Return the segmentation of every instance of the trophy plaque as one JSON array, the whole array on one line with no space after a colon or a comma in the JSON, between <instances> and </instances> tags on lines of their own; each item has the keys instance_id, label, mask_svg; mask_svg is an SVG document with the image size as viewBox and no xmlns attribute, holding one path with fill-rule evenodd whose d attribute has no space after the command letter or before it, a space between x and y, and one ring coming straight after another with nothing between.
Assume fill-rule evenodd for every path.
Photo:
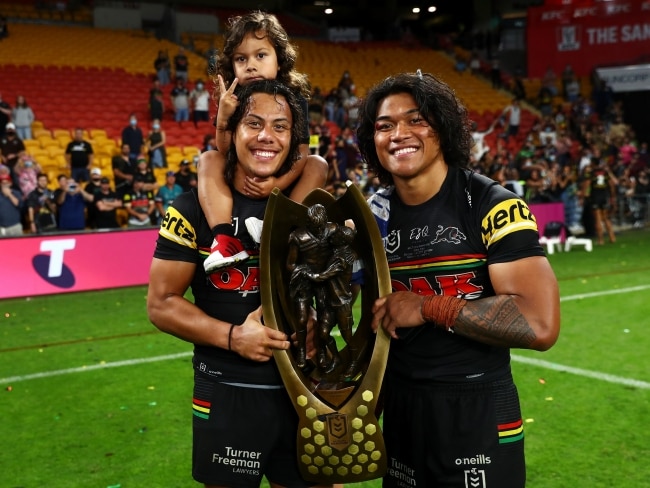
<instances>
[{"instance_id":1,"label":"trophy plaque","mask_svg":"<svg viewBox=\"0 0 650 488\"><path fill-rule=\"evenodd\" d=\"M389 271L382 241L376 222L360 190L349 182L346 192L338 199L321 189L313 190L301 204L292 201L275 189L270 197L265 214L260 249L261 292L265 325L294 336L292 347L287 351L274 350L274 356L289 395L298 415L297 456L301 473L305 480L320 483L352 483L383 477L387 468L385 447L378 419L378 403L391 337L380 327L375 334L370 328L374 300L391 292ZM361 310L357 321L352 312L355 299ZM308 344L315 346L315 354L308 359ZM341 334L338 344L334 336Z\"/></svg>"}]
</instances>

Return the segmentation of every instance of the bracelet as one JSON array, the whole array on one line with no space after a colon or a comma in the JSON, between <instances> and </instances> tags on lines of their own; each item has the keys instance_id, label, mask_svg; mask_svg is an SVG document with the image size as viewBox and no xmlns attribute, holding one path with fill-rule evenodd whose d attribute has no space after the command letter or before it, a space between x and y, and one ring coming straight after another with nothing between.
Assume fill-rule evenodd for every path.
<instances>
[{"instance_id":1,"label":"bracelet","mask_svg":"<svg viewBox=\"0 0 650 488\"><path fill-rule=\"evenodd\" d=\"M228 337L228 350L231 351L231 347L232 335L235 325L233 322L230 327Z\"/></svg>"},{"instance_id":2,"label":"bracelet","mask_svg":"<svg viewBox=\"0 0 650 488\"><path fill-rule=\"evenodd\" d=\"M466 304L467 300L449 296L429 295L422 300L421 309L421 315L425 321L432 322L437 325L442 326L449 332L453 332L453 327L458 316L461 310Z\"/></svg>"}]
</instances>

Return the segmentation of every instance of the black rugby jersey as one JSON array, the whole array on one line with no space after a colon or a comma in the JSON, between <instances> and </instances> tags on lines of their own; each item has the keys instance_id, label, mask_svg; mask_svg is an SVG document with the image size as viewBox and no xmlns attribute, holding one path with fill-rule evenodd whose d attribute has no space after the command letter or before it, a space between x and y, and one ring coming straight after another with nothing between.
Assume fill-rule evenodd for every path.
<instances>
[{"instance_id":1,"label":"black rugby jersey","mask_svg":"<svg viewBox=\"0 0 650 488\"><path fill-rule=\"evenodd\" d=\"M198 200L197 190L193 189L176 198L168 210L161 224L154 257L161 259L185 261L197 264L191 288L195 304L209 315L230 323L241 324L249 313L261 305L259 285L259 249L247 232L244 222L249 217L263 219L268 199L249 199L233 189L233 222L235 233L251 257L245 262L207 277L203 267L203 260L209 255L213 237ZM257 362L246 359L233 352L219 348L194 345L194 367L220 382L268 385L283 385L274 361Z\"/></svg>"},{"instance_id":2,"label":"black rugby jersey","mask_svg":"<svg viewBox=\"0 0 650 488\"><path fill-rule=\"evenodd\" d=\"M454 296L472 300L495 295L489 279L488 264L507 262L531 256L544 256L544 251L540 245L536 222L526 203L491 179L457 168L450 167L446 178L438 194L425 203L415 206L406 206L391 189L380 191L368 200L380 227L389 264L393 291L410 291L424 295L432 294ZM428 324L413 328L398 329L399 339L391 342L388 371L407 379L444 381L473 380L487 380L500 375L509 368L509 349L491 346L468 339Z\"/></svg>"}]
</instances>

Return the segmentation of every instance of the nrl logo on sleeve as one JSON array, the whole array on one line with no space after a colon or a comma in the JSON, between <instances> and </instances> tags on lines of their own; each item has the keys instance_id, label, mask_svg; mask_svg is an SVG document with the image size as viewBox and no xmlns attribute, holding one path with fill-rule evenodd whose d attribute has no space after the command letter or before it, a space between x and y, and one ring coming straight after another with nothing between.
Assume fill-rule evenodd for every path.
<instances>
[{"instance_id":1,"label":"nrl logo on sleeve","mask_svg":"<svg viewBox=\"0 0 650 488\"><path fill-rule=\"evenodd\" d=\"M161 223L160 235L165 238L191 248L196 248L196 233L192 225L173 207L169 207Z\"/></svg>"},{"instance_id":2,"label":"nrl logo on sleeve","mask_svg":"<svg viewBox=\"0 0 650 488\"><path fill-rule=\"evenodd\" d=\"M505 236L517 231L528 230L538 231L535 218L524 201L519 199L509 199L495 205L482 220L481 227L482 239L485 245L488 246L496 242Z\"/></svg>"}]
</instances>

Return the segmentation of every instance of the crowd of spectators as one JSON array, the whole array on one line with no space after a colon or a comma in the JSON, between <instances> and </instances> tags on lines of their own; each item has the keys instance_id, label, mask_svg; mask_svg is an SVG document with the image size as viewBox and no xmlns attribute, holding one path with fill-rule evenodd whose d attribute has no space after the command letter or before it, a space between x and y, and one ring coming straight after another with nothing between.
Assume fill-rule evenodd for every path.
<instances>
[{"instance_id":1,"label":"crowd of spectators","mask_svg":"<svg viewBox=\"0 0 650 488\"><path fill-rule=\"evenodd\" d=\"M648 221L648 164L647 141L639 141L633 129L626 122L622 106L600 80L594 78L591 98L584 97L577 78L569 65L558 78L550 68L541 81L540 93L527 96L521 74L516 73L505 86L498 64L492 65L486 80L499 89L510 89L513 99L489 125L479 120L472 121L475 144L470 163L473 169L496 180L530 203L563 202L565 211L565 224L572 233L598 236L592 194L596 177L605 178L612 198L607 203L606 216L619 224L642 226ZM148 133L144 133L135 114L131 114L121 137L121 152L112 158L112 175L93 166L93 146L83 139L83 128L77 128L65 152L70 173L59 176L55 192L48 190L49 180L26 150L22 140L31 137L30 128L35 116L24 97L18 96L14 108L0 97L0 136L2 192L0 196L0 231L14 226L17 209L22 232L40 232L92 228L155 225L176 193L197 184L191 161L184 160L177 171L166 171L164 186L157 183L152 168L167 168L165 145L166 137L160 121L166 116L163 86L170 85L172 118L177 121L209 119L210 92L200 79L191 88L187 86L187 58L182 47L172 60L166 52L161 50L153 64L155 77L149 96L151 123ZM308 109L312 151L324 157L330 165L326 189L336 196L345 190L345 180L356 183L368 197L379 188L378 178L369 171L359 155L355 134L359 102L352 72L344 70L336 87L326 91L313 87ZM456 69L478 76L487 76L474 53L467 63L456 63ZM535 121L530 129L520 130L523 111L534 114ZM206 134L203 149L214 147L212 135ZM11 183L7 190L7 177Z\"/></svg>"}]
</instances>

